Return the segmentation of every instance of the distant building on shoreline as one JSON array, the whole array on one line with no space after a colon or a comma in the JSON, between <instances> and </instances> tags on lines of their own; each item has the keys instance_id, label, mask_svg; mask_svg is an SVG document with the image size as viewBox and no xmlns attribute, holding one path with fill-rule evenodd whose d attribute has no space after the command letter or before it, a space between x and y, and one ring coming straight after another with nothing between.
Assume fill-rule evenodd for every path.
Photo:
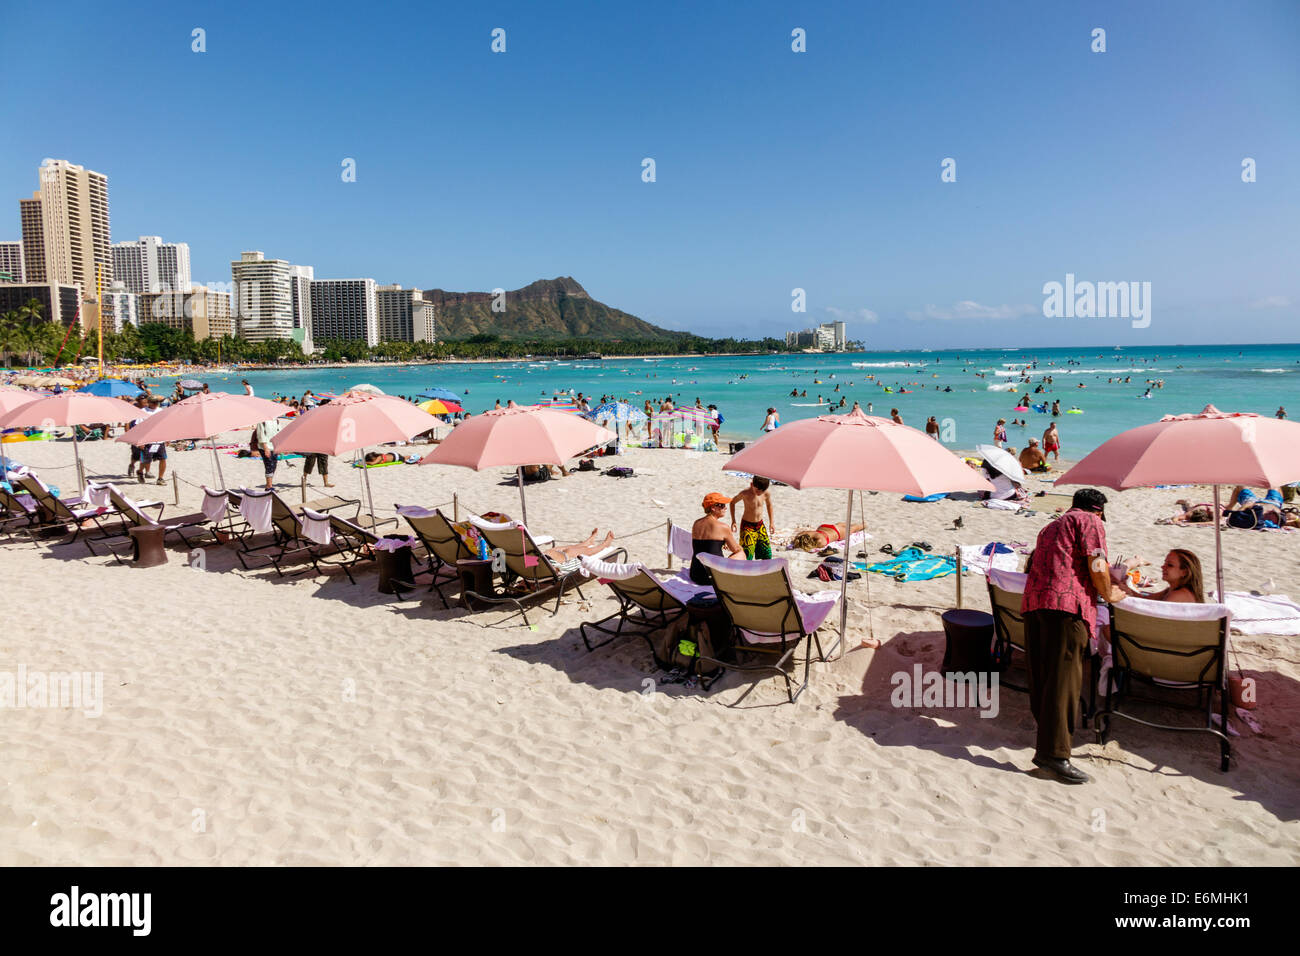
<instances>
[{"instance_id":1,"label":"distant building on shoreline","mask_svg":"<svg viewBox=\"0 0 1300 956\"><path fill-rule=\"evenodd\" d=\"M788 332L786 334L786 347L793 349L813 349L826 352L847 350L848 344L846 333L846 323L842 321L836 321L829 323L823 323L814 328Z\"/></svg>"},{"instance_id":2,"label":"distant building on shoreline","mask_svg":"<svg viewBox=\"0 0 1300 956\"><path fill-rule=\"evenodd\" d=\"M420 289L404 289L398 284L380 286L376 288L379 340L385 342L436 342L435 304L424 300Z\"/></svg>"},{"instance_id":3,"label":"distant building on shoreline","mask_svg":"<svg viewBox=\"0 0 1300 956\"><path fill-rule=\"evenodd\" d=\"M379 343L378 305L375 279L332 279L312 280L310 284L311 310L311 333L313 341L321 342L331 339L350 341L363 341L371 348Z\"/></svg>"},{"instance_id":4,"label":"distant building on shoreline","mask_svg":"<svg viewBox=\"0 0 1300 956\"><path fill-rule=\"evenodd\" d=\"M41 315L44 319L66 327L76 320L83 301L80 288L77 284L43 283L10 283L0 282L0 314L19 309L34 298L42 307Z\"/></svg>"},{"instance_id":5,"label":"distant building on shoreline","mask_svg":"<svg viewBox=\"0 0 1300 956\"><path fill-rule=\"evenodd\" d=\"M142 236L138 240L114 243L112 249L115 279L123 282L127 292L138 294L156 292L188 290L191 286L190 251L187 243L163 243L159 236Z\"/></svg>"},{"instance_id":6,"label":"distant building on shoreline","mask_svg":"<svg viewBox=\"0 0 1300 956\"><path fill-rule=\"evenodd\" d=\"M145 293L139 296L139 311L141 324L155 323L190 332L196 340L235 335L236 325L232 312L232 296L226 292L195 285L187 292L173 291Z\"/></svg>"},{"instance_id":7,"label":"distant building on shoreline","mask_svg":"<svg viewBox=\"0 0 1300 956\"><path fill-rule=\"evenodd\" d=\"M8 282L23 283L27 282L22 240L15 241L0 241L0 282Z\"/></svg>"}]
</instances>

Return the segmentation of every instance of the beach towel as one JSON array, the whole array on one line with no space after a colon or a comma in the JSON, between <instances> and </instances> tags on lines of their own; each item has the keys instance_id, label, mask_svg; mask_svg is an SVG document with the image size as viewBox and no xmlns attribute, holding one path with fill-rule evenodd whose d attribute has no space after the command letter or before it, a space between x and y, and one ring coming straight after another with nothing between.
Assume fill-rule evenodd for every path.
<instances>
[{"instance_id":1,"label":"beach towel","mask_svg":"<svg viewBox=\"0 0 1300 956\"><path fill-rule=\"evenodd\" d=\"M928 496L920 497L912 495L905 495L902 500L908 502L928 503L938 501L946 498L948 493L937 493Z\"/></svg>"},{"instance_id":2,"label":"beach towel","mask_svg":"<svg viewBox=\"0 0 1300 956\"><path fill-rule=\"evenodd\" d=\"M302 514L302 524L304 537L317 544L328 546L332 541L330 521L327 515L312 510L304 508Z\"/></svg>"},{"instance_id":3,"label":"beach towel","mask_svg":"<svg viewBox=\"0 0 1300 956\"><path fill-rule=\"evenodd\" d=\"M96 484L92 482L88 482L83 493L82 499L95 507L108 508L111 504L108 484Z\"/></svg>"},{"instance_id":4,"label":"beach towel","mask_svg":"<svg viewBox=\"0 0 1300 956\"><path fill-rule=\"evenodd\" d=\"M204 500L201 506L201 511L209 520L216 521L220 520L227 514L228 497L225 491L212 491L203 486Z\"/></svg>"},{"instance_id":5,"label":"beach towel","mask_svg":"<svg viewBox=\"0 0 1300 956\"><path fill-rule=\"evenodd\" d=\"M269 492L258 495L251 493L248 489L244 489L241 498L239 509L242 516L252 529L257 532L265 532L271 529L272 500Z\"/></svg>"},{"instance_id":6,"label":"beach towel","mask_svg":"<svg viewBox=\"0 0 1300 956\"><path fill-rule=\"evenodd\" d=\"M907 548L898 554L893 560L867 565L865 570L887 575L898 581L911 581L928 580L953 574L956 569L956 559L952 556L927 554L918 548Z\"/></svg>"},{"instance_id":7,"label":"beach towel","mask_svg":"<svg viewBox=\"0 0 1300 956\"><path fill-rule=\"evenodd\" d=\"M690 530L673 524L670 531L669 556L676 557L685 562L690 562L693 557L692 535Z\"/></svg>"},{"instance_id":8,"label":"beach towel","mask_svg":"<svg viewBox=\"0 0 1300 956\"><path fill-rule=\"evenodd\" d=\"M991 542L981 546L959 546L963 568L985 576L992 569L1016 572L1020 556L1010 547L1000 542Z\"/></svg>"},{"instance_id":9,"label":"beach towel","mask_svg":"<svg viewBox=\"0 0 1300 956\"><path fill-rule=\"evenodd\" d=\"M985 507L998 510L1017 511L1022 507L1020 502L1013 500L990 499L982 503Z\"/></svg>"},{"instance_id":10,"label":"beach towel","mask_svg":"<svg viewBox=\"0 0 1300 956\"><path fill-rule=\"evenodd\" d=\"M1232 613L1231 630L1241 634L1300 635L1300 607L1285 595L1258 595L1241 592L1226 592L1226 603Z\"/></svg>"}]
</instances>

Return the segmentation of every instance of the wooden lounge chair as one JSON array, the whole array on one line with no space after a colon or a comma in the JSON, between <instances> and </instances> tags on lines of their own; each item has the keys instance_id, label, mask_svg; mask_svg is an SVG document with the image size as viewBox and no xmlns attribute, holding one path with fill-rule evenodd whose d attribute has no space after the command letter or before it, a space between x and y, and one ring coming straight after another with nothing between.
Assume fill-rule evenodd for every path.
<instances>
[{"instance_id":1,"label":"wooden lounge chair","mask_svg":"<svg viewBox=\"0 0 1300 956\"><path fill-rule=\"evenodd\" d=\"M817 632L839 600L839 591L826 591L810 596L796 590L790 577L787 561L783 558L747 561L700 554L699 559L712 573L715 591L732 621L733 654L750 654L771 659L771 663L742 664L716 658L700 658L730 670L778 673L783 677L790 703L794 703L807 686L813 646L817 647L818 660L826 660ZM792 662L801 641L806 641L804 676L796 691L787 666Z\"/></svg>"},{"instance_id":2,"label":"wooden lounge chair","mask_svg":"<svg viewBox=\"0 0 1300 956\"><path fill-rule=\"evenodd\" d=\"M1105 744L1111 717L1120 717L1152 728L1208 733L1220 739L1221 770L1227 772L1230 762L1230 742L1227 732L1230 694L1226 690L1226 651L1230 613L1227 605L1174 603L1137 598L1129 598L1112 606L1111 639L1112 661L1107 680L1107 706L1096 713L1094 720L1098 743ZM1141 700L1203 712L1204 725L1164 724L1136 717L1130 703ZM1182 704L1134 694L1135 683L1195 695L1195 703ZM1214 722L1214 694L1219 693L1218 726Z\"/></svg>"},{"instance_id":3,"label":"wooden lounge chair","mask_svg":"<svg viewBox=\"0 0 1300 956\"><path fill-rule=\"evenodd\" d=\"M429 573L431 577L429 590L437 593L445 608L450 608L445 589L447 585L460 582L457 567L457 561L478 559L479 555L471 550L446 516L438 509L431 510L416 506L396 506L397 513L404 519L427 552L427 567L417 574ZM403 589L401 582L393 582L399 598Z\"/></svg>"},{"instance_id":4,"label":"wooden lounge chair","mask_svg":"<svg viewBox=\"0 0 1300 956\"><path fill-rule=\"evenodd\" d=\"M114 518L114 511L106 506L89 506L81 498L62 499L55 496L49 488L33 473L17 478L20 488L32 498L38 509L42 526L47 529L70 526L74 529L72 536L62 543L71 544L79 538L85 543L91 554L96 554L92 542L96 540L103 540L121 533L120 527L115 531L103 523ZM82 533L87 525L91 525L100 533L96 539Z\"/></svg>"},{"instance_id":5,"label":"wooden lounge chair","mask_svg":"<svg viewBox=\"0 0 1300 956\"><path fill-rule=\"evenodd\" d=\"M577 559L559 566L539 548L536 539L521 525L515 522L493 523L471 518L488 543L494 554L504 565L502 585L486 595L466 590L466 597L490 604L513 604L519 612L525 625L529 625L524 602L556 597L551 613L557 613L565 590L571 585L582 595L580 584L586 575ZM619 553L626 559L626 549L612 546L593 556L605 561Z\"/></svg>"},{"instance_id":6,"label":"wooden lounge chair","mask_svg":"<svg viewBox=\"0 0 1300 956\"><path fill-rule=\"evenodd\" d=\"M652 636L669 628L688 617L689 613L686 603L695 593L713 593L713 587L697 585L679 576L663 582L642 564L611 564L584 556L580 561L586 571L612 590L621 605L614 614L595 622L584 622L579 625L580 634L589 652L606 645L625 634L638 634L646 639L658 666L667 670L673 665L659 654ZM594 636L604 636L603 640L593 644Z\"/></svg>"}]
</instances>

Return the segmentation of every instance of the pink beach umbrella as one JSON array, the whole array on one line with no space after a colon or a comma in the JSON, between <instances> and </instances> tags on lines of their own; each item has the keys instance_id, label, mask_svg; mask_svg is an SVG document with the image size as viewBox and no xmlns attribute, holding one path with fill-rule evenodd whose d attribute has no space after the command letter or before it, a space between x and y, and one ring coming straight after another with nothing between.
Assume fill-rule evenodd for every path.
<instances>
[{"instance_id":1,"label":"pink beach umbrella","mask_svg":"<svg viewBox=\"0 0 1300 956\"><path fill-rule=\"evenodd\" d=\"M434 450L421 460L420 465L437 464L470 468L477 471L492 467L516 467L523 521L527 523L522 473L522 465L560 465L588 449L616 439L615 434L607 429L570 413L543 408L516 407L492 410L463 421Z\"/></svg>"},{"instance_id":2,"label":"pink beach umbrella","mask_svg":"<svg viewBox=\"0 0 1300 956\"><path fill-rule=\"evenodd\" d=\"M918 430L887 419L867 416L859 410L841 415L829 415L790 423L770 432L726 462L722 468L758 475L782 482L794 488L835 488L848 490L846 533L851 526L853 491L869 490L909 494L920 497L961 490L994 490L986 478L933 439ZM844 641L847 613L847 584L850 553L846 543L840 614L840 644Z\"/></svg>"},{"instance_id":3,"label":"pink beach umbrella","mask_svg":"<svg viewBox=\"0 0 1300 956\"><path fill-rule=\"evenodd\" d=\"M1258 416L1250 413L1225 413L1208 404L1200 413L1164 417L1160 421L1126 431L1105 442L1057 479L1056 485L1099 485L1119 490L1163 484L1212 484L1215 512L1216 581L1219 601L1224 600L1220 521L1220 484L1273 487L1300 480L1300 422Z\"/></svg>"},{"instance_id":4,"label":"pink beach umbrella","mask_svg":"<svg viewBox=\"0 0 1300 956\"><path fill-rule=\"evenodd\" d=\"M221 433L251 426L283 415L287 410L284 405L246 395L215 392L196 394L146 417L144 421L119 436L116 440L138 446L180 440L209 439L217 475L223 489L225 485L213 437Z\"/></svg>"},{"instance_id":5,"label":"pink beach umbrella","mask_svg":"<svg viewBox=\"0 0 1300 956\"><path fill-rule=\"evenodd\" d=\"M406 441L439 425L439 419L398 397L353 390L340 398L307 411L295 419L276 436L274 444L278 451L337 455L389 442ZM368 470L363 468L366 493L370 500L370 515L374 518L374 505Z\"/></svg>"},{"instance_id":6,"label":"pink beach umbrella","mask_svg":"<svg viewBox=\"0 0 1300 956\"><path fill-rule=\"evenodd\" d=\"M66 392L62 394L42 397L20 405L0 418L0 430L9 428L38 427L45 431L50 428L94 424L115 424L130 420L137 411L134 406L119 399L96 396L79 392ZM79 454L79 448L74 427L73 435L74 453L79 481L84 485L84 474Z\"/></svg>"},{"instance_id":7,"label":"pink beach umbrella","mask_svg":"<svg viewBox=\"0 0 1300 956\"><path fill-rule=\"evenodd\" d=\"M0 386L0 417L22 406L46 396L46 393L29 391L15 386ZM8 472L8 461L3 452L3 445L0 443L0 479Z\"/></svg>"}]
</instances>

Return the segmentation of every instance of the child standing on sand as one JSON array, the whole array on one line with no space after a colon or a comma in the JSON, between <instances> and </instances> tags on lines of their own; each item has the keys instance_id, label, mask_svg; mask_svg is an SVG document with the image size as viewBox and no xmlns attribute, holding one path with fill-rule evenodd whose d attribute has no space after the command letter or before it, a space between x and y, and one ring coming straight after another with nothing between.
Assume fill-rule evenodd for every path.
<instances>
[{"instance_id":1,"label":"child standing on sand","mask_svg":"<svg viewBox=\"0 0 1300 956\"><path fill-rule=\"evenodd\" d=\"M769 527L774 525L772 500L768 490L770 482L767 478L755 476L747 487L731 500L730 507L733 534L737 531L736 516L736 503L743 503L742 519L739 527L739 543L747 558L766 560L772 557ZM761 508L766 505L767 525L763 522Z\"/></svg>"}]
</instances>

